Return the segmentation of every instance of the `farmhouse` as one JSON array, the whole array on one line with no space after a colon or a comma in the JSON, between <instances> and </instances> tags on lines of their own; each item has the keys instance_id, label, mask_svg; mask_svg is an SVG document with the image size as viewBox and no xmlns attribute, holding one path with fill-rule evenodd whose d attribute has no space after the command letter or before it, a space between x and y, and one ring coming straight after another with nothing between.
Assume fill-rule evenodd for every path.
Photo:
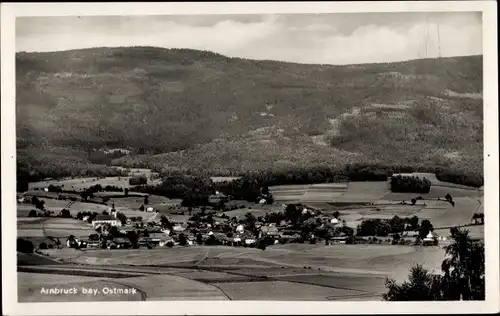
<instances>
[{"instance_id":1,"label":"farmhouse","mask_svg":"<svg viewBox=\"0 0 500 316\"><path fill-rule=\"evenodd\" d=\"M260 237L268 236L273 237L278 237L280 234L277 227L275 226L270 225L268 226L262 226L260 229Z\"/></svg>"},{"instance_id":2,"label":"farmhouse","mask_svg":"<svg viewBox=\"0 0 500 316\"><path fill-rule=\"evenodd\" d=\"M159 242L158 241L158 246L163 247L167 246L168 243L170 243L174 244L174 239L172 237L168 236L163 236Z\"/></svg>"},{"instance_id":3,"label":"farmhouse","mask_svg":"<svg viewBox=\"0 0 500 316\"><path fill-rule=\"evenodd\" d=\"M256 243L256 240L253 238L246 238L244 242L245 242L246 245L251 245Z\"/></svg>"},{"instance_id":4,"label":"farmhouse","mask_svg":"<svg viewBox=\"0 0 500 316\"><path fill-rule=\"evenodd\" d=\"M331 239L333 245L334 244L345 244L347 240L347 236L336 236Z\"/></svg>"},{"instance_id":5,"label":"farmhouse","mask_svg":"<svg viewBox=\"0 0 500 316\"><path fill-rule=\"evenodd\" d=\"M185 231L187 227L185 227L181 225L176 225L173 227L173 231L177 232L181 232Z\"/></svg>"},{"instance_id":6,"label":"farmhouse","mask_svg":"<svg viewBox=\"0 0 500 316\"><path fill-rule=\"evenodd\" d=\"M340 223L340 221L336 218L332 218L330 221L331 224L334 225L339 225Z\"/></svg>"},{"instance_id":7,"label":"farmhouse","mask_svg":"<svg viewBox=\"0 0 500 316\"><path fill-rule=\"evenodd\" d=\"M216 194L212 195L209 196L209 203L214 204L221 203L219 202L223 202L225 203L229 201L228 197L225 195L217 191Z\"/></svg>"},{"instance_id":8,"label":"farmhouse","mask_svg":"<svg viewBox=\"0 0 500 316\"><path fill-rule=\"evenodd\" d=\"M428 235L423 239L423 245L437 245L438 241L438 235L434 232L430 231Z\"/></svg>"},{"instance_id":9,"label":"farmhouse","mask_svg":"<svg viewBox=\"0 0 500 316\"><path fill-rule=\"evenodd\" d=\"M98 226L105 224L108 224L112 226L120 226L120 224L118 220L113 216L109 215L97 215L93 221L92 222L94 229Z\"/></svg>"}]
</instances>

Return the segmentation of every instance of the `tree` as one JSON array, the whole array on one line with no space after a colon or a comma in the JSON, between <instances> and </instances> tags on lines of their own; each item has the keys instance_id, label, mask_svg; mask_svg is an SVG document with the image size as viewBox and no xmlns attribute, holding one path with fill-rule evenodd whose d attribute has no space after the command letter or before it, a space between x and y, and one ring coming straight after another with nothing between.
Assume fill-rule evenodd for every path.
<instances>
[{"instance_id":1,"label":"tree","mask_svg":"<svg viewBox=\"0 0 500 316\"><path fill-rule=\"evenodd\" d=\"M457 227L450 229L450 231L453 242L445 247L447 257L443 262L441 267L444 273L443 281L444 293L446 299L473 300L485 300L485 264L484 243L475 241L470 238L467 230L461 230Z\"/></svg>"},{"instance_id":2,"label":"tree","mask_svg":"<svg viewBox=\"0 0 500 316\"><path fill-rule=\"evenodd\" d=\"M172 224L165 215L162 215L160 221L162 227L165 228L171 229L173 225Z\"/></svg>"},{"instance_id":3,"label":"tree","mask_svg":"<svg viewBox=\"0 0 500 316\"><path fill-rule=\"evenodd\" d=\"M119 237L120 234L117 227L115 226L111 226L108 231L108 234L114 238L115 237Z\"/></svg>"},{"instance_id":4,"label":"tree","mask_svg":"<svg viewBox=\"0 0 500 316\"><path fill-rule=\"evenodd\" d=\"M404 220L399 217L396 214L389 222L389 223L391 227L391 232L394 233L399 233L404 231L405 226L404 224Z\"/></svg>"},{"instance_id":5,"label":"tree","mask_svg":"<svg viewBox=\"0 0 500 316\"><path fill-rule=\"evenodd\" d=\"M127 216L123 213L119 212L116 217L121 223L123 226L126 225L127 221Z\"/></svg>"},{"instance_id":6,"label":"tree","mask_svg":"<svg viewBox=\"0 0 500 316\"><path fill-rule=\"evenodd\" d=\"M431 275L428 271L418 264L416 266L412 267L409 276L409 280L400 285L396 284L395 280L391 279L386 279L386 287L389 291L383 294L383 299L387 301L429 301L441 299L441 294L439 286L439 277Z\"/></svg>"},{"instance_id":7,"label":"tree","mask_svg":"<svg viewBox=\"0 0 500 316\"><path fill-rule=\"evenodd\" d=\"M445 275L430 275L427 270L418 265L412 268L409 279L401 285L397 285L394 280L386 279L386 285L388 292L383 295L384 299L390 301L409 301L442 300L485 300L485 266L484 245L482 242L469 238L467 230L461 230L456 227L449 230L453 239L452 243L445 247L446 257L443 261L441 267Z\"/></svg>"},{"instance_id":8,"label":"tree","mask_svg":"<svg viewBox=\"0 0 500 316\"><path fill-rule=\"evenodd\" d=\"M129 195L129 190L130 189L126 188L124 190L124 195L127 196Z\"/></svg>"},{"instance_id":9,"label":"tree","mask_svg":"<svg viewBox=\"0 0 500 316\"><path fill-rule=\"evenodd\" d=\"M143 232L143 236L145 237L149 237L150 236L148 231L146 228Z\"/></svg>"},{"instance_id":10,"label":"tree","mask_svg":"<svg viewBox=\"0 0 500 316\"><path fill-rule=\"evenodd\" d=\"M184 234L182 232L179 236L179 243L181 246L185 246L187 244L187 240Z\"/></svg>"},{"instance_id":11,"label":"tree","mask_svg":"<svg viewBox=\"0 0 500 316\"><path fill-rule=\"evenodd\" d=\"M288 204L286 207L285 211L285 215L286 219L290 221L293 225L297 224L301 214L301 210L297 208L295 204Z\"/></svg>"},{"instance_id":12,"label":"tree","mask_svg":"<svg viewBox=\"0 0 500 316\"><path fill-rule=\"evenodd\" d=\"M70 235L68 236L69 246L70 248L74 248L78 249L80 248L75 236L74 235Z\"/></svg>"},{"instance_id":13,"label":"tree","mask_svg":"<svg viewBox=\"0 0 500 316\"><path fill-rule=\"evenodd\" d=\"M89 236L89 240L94 241L99 240L99 238L100 238L98 234L90 234Z\"/></svg>"},{"instance_id":14,"label":"tree","mask_svg":"<svg viewBox=\"0 0 500 316\"><path fill-rule=\"evenodd\" d=\"M336 211L333 213L333 217L337 219L339 219L340 215L340 212L338 211Z\"/></svg>"},{"instance_id":15,"label":"tree","mask_svg":"<svg viewBox=\"0 0 500 316\"><path fill-rule=\"evenodd\" d=\"M214 235L210 235L205 242L205 245L209 245L210 246L215 245L217 244L217 240Z\"/></svg>"},{"instance_id":16,"label":"tree","mask_svg":"<svg viewBox=\"0 0 500 316\"><path fill-rule=\"evenodd\" d=\"M83 216L82 212L78 212L76 216L78 220L83 220Z\"/></svg>"},{"instance_id":17,"label":"tree","mask_svg":"<svg viewBox=\"0 0 500 316\"><path fill-rule=\"evenodd\" d=\"M45 242L42 242L41 244L40 242L39 249L47 249L48 247L46 243Z\"/></svg>"},{"instance_id":18,"label":"tree","mask_svg":"<svg viewBox=\"0 0 500 316\"><path fill-rule=\"evenodd\" d=\"M139 209L142 213L145 209L144 205L141 205L139 208Z\"/></svg>"},{"instance_id":19,"label":"tree","mask_svg":"<svg viewBox=\"0 0 500 316\"><path fill-rule=\"evenodd\" d=\"M136 232L134 231L128 231L127 234L127 236L133 248L138 248L138 236Z\"/></svg>"},{"instance_id":20,"label":"tree","mask_svg":"<svg viewBox=\"0 0 500 316\"><path fill-rule=\"evenodd\" d=\"M201 234L199 232L196 236L196 240L197 244L201 245L202 243L203 245L203 238Z\"/></svg>"},{"instance_id":21,"label":"tree","mask_svg":"<svg viewBox=\"0 0 500 316\"><path fill-rule=\"evenodd\" d=\"M248 212L245 216L245 221L246 227L247 227L249 231L255 232L256 231L255 222L256 224L256 219L254 215L252 213Z\"/></svg>"},{"instance_id":22,"label":"tree","mask_svg":"<svg viewBox=\"0 0 500 316\"><path fill-rule=\"evenodd\" d=\"M474 213L472 217L472 219L476 225L478 224L479 216L479 214L478 213Z\"/></svg>"},{"instance_id":23,"label":"tree","mask_svg":"<svg viewBox=\"0 0 500 316\"><path fill-rule=\"evenodd\" d=\"M60 216L66 218L71 218L71 215L69 210L65 209L63 209L62 211L61 209Z\"/></svg>"},{"instance_id":24,"label":"tree","mask_svg":"<svg viewBox=\"0 0 500 316\"><path fill-rule=\"evenodd\" d=\"M146 195L144 198L144 205L148 205L149 203L149 196Z\"/></svg>"},{"instance_id":25,"label":"tree","mask_svg":"<svg viewBox=\"0 0 500 316\"><path fill-rule=\"evenodd\" d=\"M422 239L426 237L429 233L429 232L433 231L433 226L429 220L425 219L423 220L422 221L419 230L419 237Z\"/></svg>"},{"instance_id":26,"label":"tree","mask_svg":"<svg viewBox=\"0 0 500 316\"><path fill-rule=\"evenodd\" d=\"M265 186L261 188L261 194L265 195L269 195L270 193L269 187L267 186Z\"/></svg>"},{"instance_id":27,"label":"tree","mask_svg":"<svg viewBox=\"0 0 500 316\"><path fill-rule=\"evenodd\" d=\"M17 250L18 252L27 253L33 253L35 247L34 246L32 242L24 239L18 238L17 241Z\"/></svg>"},{"instance_id":28,"label":"tree","mask_svg":"<svg viewBox=\"0 0 500 316\"><path fill-rule=\"evenodd\" d=\"M30 210L28 217L37 217L38 214L36 210Z\"/></svg>"},{"instance_id":29,"label":"tree","mask_svg":"<svg viewBox=\"0 0 500 316\"><path fill-rule=\"evenodd\" d=\"M419 220L417 216L415 215L410 218L407 218L407 221L410 226L412 230L417 230L418 228L418 224Z\"/></svg>"}]
</instances>

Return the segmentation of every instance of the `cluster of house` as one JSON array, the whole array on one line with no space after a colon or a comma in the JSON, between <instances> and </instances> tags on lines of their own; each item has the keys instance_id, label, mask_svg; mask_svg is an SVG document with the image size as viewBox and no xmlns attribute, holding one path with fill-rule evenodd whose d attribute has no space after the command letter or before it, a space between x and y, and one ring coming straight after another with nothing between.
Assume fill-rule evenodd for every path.
<instances>
[{"instance_id":1,"label":"cluster of house","mask_svg":"<svg viewBox=\"0 0 500 316\"><path fill-rule=\"evenodd\" d=\"M186 222L173 222L173 227L169 229L162 228L160 223L150 223L147 228L148 234L144 235L142 231L122 226L121 222L117 217L117 213L112 209L109 215L98 215L93 219L92 224L94 229L101 227L117 227L119 232L125 235L131 230L138 232L139 237L138 246L157 246L161 247L168 246L169 242L173 245L181 244L181 234L184 235L186 245L191 245L211 239L219 244L233 246L254 246L259 239L266 238L276 245L279 241L292 242L302 237L300 232L289 228L283 221L279 226L273 223L264 223L258 220L255 224L256 233L249 230L244 223L234 221L222 216L222 214L216 214L213 218L213 223L188 221ZM109 241L108 248L124 248L130 243L129 239L119 237ZM100 240L83 240L79 242L79 246L90 247L101 247ZM321 218L327 222L334 225L343 225L337 218ZM345 243L346 237L341 235L333 238L331 243Z\"/></svg>"}]
</instances>

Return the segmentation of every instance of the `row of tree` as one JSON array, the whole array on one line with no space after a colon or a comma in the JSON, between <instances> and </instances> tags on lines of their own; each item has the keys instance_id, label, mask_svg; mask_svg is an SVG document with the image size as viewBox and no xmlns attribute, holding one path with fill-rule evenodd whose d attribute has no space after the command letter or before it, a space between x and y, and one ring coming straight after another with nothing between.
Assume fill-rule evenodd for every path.
<instances>
[{"instance_id":1,"label":"row of tree","mask_svg":"<svg viewBox=\"0 0 500 316\"><path fill-rule=\"evenodd\" d=\"M430 193L431 183L429 179L423 178L422 179L418 177L397 175L398 176L392 176L391 181L391 192L414 193Z\"/></svg>"},{"instance_id":2,"label":"row of tree","mask_svg":"<svg viewBox=\"0 0 500 316\"><path fill-rule=\"evenodd\" d=\"M419 225L419 220L417 216L415 216L408 218L402 218L395 216L389 220L383 219L371 219L363 220L357 228L356 233L357 236L374 236L385 237L391 234L399 234L406 230L406 229L414 231L418 230L420 238L425 238L429 232L433 230L433 224L428 220L424 218Z\"/></svg>"},{"instance_id":3,"label":"row of tree","mask_svg":"<svg viewBox=\"0 0 500 316\"><path fill-rule=\"evenodd\" d=\"M476 187L480 187L484 185L484 179L483 175L479 174L469 173L460 173L447 169L440 169L435 172L437 179L441 181L459 184L469 186Z\"/></svg>"}]
</instances>

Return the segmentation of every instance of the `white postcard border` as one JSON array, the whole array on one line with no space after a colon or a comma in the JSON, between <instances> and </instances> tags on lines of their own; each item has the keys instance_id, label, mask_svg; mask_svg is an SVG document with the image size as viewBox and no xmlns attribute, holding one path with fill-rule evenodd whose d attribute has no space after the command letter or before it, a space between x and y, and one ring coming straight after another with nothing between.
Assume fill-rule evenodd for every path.
<instances>
[{"instance_id":1,"label":"white postcard border","mask_svg":"<svg viewBox=\"0 0 500 316\"><path fill-rule=\"evenodd\" d=\"M498 160L498 82L496 1L452 1L420 2L407 1L403 2L306 2L183 3L1 3L1 82L2 182L2 278L3 286L2 297L5 315L82 315L91 314L114 315L135 315L150 314L155 315L196 314L217 315L240 314L357 314L434 313L445 314L454 313L458 314L496 312L500 311L499 270L499 242L498 181L499 177ZM16 252L15 248L16 222L15 180L16 176L15 121L15 16L111 15L221 14L320 13L359 12L419 12L483 11L484 125L485 205L486 221L485 225L486 247L486 301L482 302L285 302L273 301L169 301L147 302L17 303Z\"/></svg>"}]
</instances>

